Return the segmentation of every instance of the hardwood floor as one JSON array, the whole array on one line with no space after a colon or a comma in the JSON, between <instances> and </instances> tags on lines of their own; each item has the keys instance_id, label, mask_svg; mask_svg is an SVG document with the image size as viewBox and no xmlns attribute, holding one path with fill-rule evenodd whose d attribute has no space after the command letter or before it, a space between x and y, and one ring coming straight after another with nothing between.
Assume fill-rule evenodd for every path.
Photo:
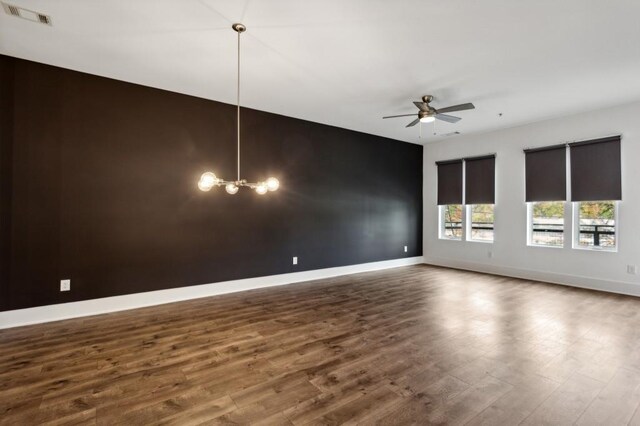
<instances>
[{"instance_id":1,"label":"hardwood floor","mask_svg":"<svg viewBox=\"0 0 640 426\"><path fill-rule=\"evenodd\" d=\"M159 306L131 311L0 331L0 423L13 425L97 423L102 424L462 424L481 425L538 424L640 425L640 299L546 284L420 265Z\"/></svg>"}]
</instances>

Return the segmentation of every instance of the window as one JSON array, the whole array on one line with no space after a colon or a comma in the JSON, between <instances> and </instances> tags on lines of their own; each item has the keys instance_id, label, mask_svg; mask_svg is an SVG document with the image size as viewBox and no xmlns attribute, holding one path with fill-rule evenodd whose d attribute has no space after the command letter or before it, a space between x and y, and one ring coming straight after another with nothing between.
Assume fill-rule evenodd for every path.
<instances>
[{"instance_id":1,"label":"window","mask_svg":"<svg viewBox=\"0 0 640 426\"><path fill-rule=\"evenodd\" d=\"M529 221L528 227L529 231L528 244L536 246L564 247L564 223L565 201L551 201L549 202L532 202L528 203L528 215Z\"/></svg>"},{"instance_id":2,"label":"window","mask_svg":"<svg viewBox=\"0 0 640 426\"><path fill-rule=\"evenodd\" d=\"M618 222L617 217L618 205L617 200L622 200L621 171L621 136L614 136L593 140L573 143L569 144L571 157L571 198L573 202L573 248L616 251Z\"/></svg>"},{"instance_id":3,"label":"window","mask_svg":"<svg viewBox=\"0 0 640 426\"><path fill-rule=\"evenodd\" d=\"M495 154L481 156L462 159L440 161L436 162L438 169L438 189L437 200L439 207L439 239L462 240L466 234L468 241L494 242L494 214L493 207L495 203Z\"/></svg>"},{"instance_id":4,"label":"window","mask_svg":"<svg viewBox=\"0 0 640 426\"><path fill-rule=\"evenodd\" d=\"M603 138L560 145L525 150L526 201L528 210L528 245L560 247L564 247L564 224L567 189L567 183L570 187L570 199L573 203L573 212L569 222L572 232L573 248L615 251L617 246L618 210L618 201L622 199L621 170L621 137L617 135ZM565 155L568 147L569 156Z\"/></svg>"},{"instance_id":5,"label":"window","mask_svg":"<svg viewBox=\"0 0 640 426\"><path fill-rule=\"evenodd\" d=\"M462 205L459 204L455 205L444 205L440 206L440 239L461 240L462 238L462 233L463 229L462 224Z\"/></svg>"},{"instance_id":6,"label":"window","mask_svg":"<svg viewBox=\"0 0 640 426\"><path fill-rule=\"evenodd\" d=\"M471 219L467 221L468 225L467 231L468 239L472 241L493 242L494 238L494 204L477 204L468 206L468 217Z\"/></svg>"},{"instance_id":7,"label":"window","mask_svg":"<svg viewBox=\"0 0 640 426\"><path fill-rule=\"evenodd\" d=\"M565 207L567 196L567 145L557 145L525 150L525 174L526 178L525 199L527 203L527 244L531 246L550 247L564 247Z\"/></svg>"},{"instance_id":8,"label":"window","mask_svg":"<svg viewBox=\"0 0 640 426\"><path fill-rule=\"evenodd\" d=\"M463 231L462 223L463 215L462 203L463 201L463 159L437 162L438 172L438 194L439 216L439 238L451 240L461 240Z\"/></svg>"},{"instance_id":9,"label":"window","mask_svg":"<svg viewBox=\"0 0 640 426\"><path fill-rule=\"evenodd\" d=\"M607 201L595 202L578 202L574 203L574 225L576 229L574 231L574 248L582 248L608 250L615 251L617 242L616 215L616 207L617 203L614 201Z\"/></svg>"}]
</instances>

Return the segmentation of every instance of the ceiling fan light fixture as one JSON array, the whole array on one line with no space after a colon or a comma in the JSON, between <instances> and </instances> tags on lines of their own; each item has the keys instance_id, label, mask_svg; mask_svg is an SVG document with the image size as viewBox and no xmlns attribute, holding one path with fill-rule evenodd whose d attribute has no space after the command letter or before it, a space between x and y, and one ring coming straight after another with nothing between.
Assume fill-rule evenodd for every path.
<instances>
[{"instance_id":1,"label":"ceiling fan light fixture","mask_svg":"<svg viewBox=\"0 0 640 426\"><path fill-rule=\"evenodd\" d=\"M426 95L422 97L422 102L416 101L412 103L419 109L416 119L416 114L404 114L381 117L384 119L404 117L414 117L413 121L405 126L407 128L412 127L420 123L430 123L436 120L441 120L450 123L457 123L462 118L446 114L450 112L461 111L475 109L475 106L471 103L460 104L436 109L430 106L430 102L435 98L431 95Z\"/></svg>"}]
</instances>

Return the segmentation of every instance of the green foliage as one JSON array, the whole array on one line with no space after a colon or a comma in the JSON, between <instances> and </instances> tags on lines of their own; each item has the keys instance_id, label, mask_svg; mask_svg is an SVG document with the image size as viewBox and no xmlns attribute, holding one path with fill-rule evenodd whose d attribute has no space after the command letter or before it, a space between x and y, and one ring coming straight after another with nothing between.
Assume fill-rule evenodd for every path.
<instances>
[{"instance_id":1,"label":"green foliage","mask_svg":"<svg viewBox=\"0 0 640 426\"><path fill-rule=\"evenodd\" d=\"M538 202L533 204L533 218L557 218L561 219L564 218L564 202Z\"/></svg>"},{"instance_id":2,"label":"green foliage","mask_svg":"<svg viewBox=\"0 0 640 426\"><path fill-rule=\"evenodd\" d=\"M490 204L481 204L472 206L472 223L494 223L494 205Z\"/></svg>"},{"instance_id":3,"label":"green foliage","mask_svg":"<svg viewBox=\"0 0 640 426\"><path fill-rule=\"evenodd\" d=\"M615 212L614 209L614 202L582 202L580 205L580 219L598 219L613 220Z\"/></svg>"},{"instance_id":4,"label":"green foliage","mask_svg":"<svg viewBox=\"0 0 640 426\"><path fill-rule=\"evenodd\" d=\"M481 205L474 205L472 209L472 223L494 223L494 206L490 204L483 204ZM463 209L461 205L444 205L445 222L450 223L461 222Z\"/></svg>"},{"instance_id":5,"label":"green foliage","mask_svg":"<svg viewBox=\"0 0 640 426\"><path fill-rule=\"evenodd\" d=\"M580 205L580 219L598 219L613 220L615 215L614 202L608 201L601 202L582 202ZM536 218L564 218L564 202L538 202L533 204L533 216Z\"/></svg>"},{"instance_id":6,"label":"green foliage","mask_svg":"<svg viewBox=\"0 0 640 426\"><path fill-rule=\"evenodd\" d=\"M444 209L445 211L445 222L461 222L462 220L462 206L460 205L446 205Z\"/></svg>"},{"instance_id":7,"label":"green foliage","mask_svg":"<svg viewBox=\"0 0 640 426\"><path fill-rule=\"evenodd\" d=\"M458 223L462 222L462 205L446 205L444 208L444 214L445 224ZM445 235L451 238L460 238L462 234L462 226L454 229L445 229Z\"/></svg>"}]
</instances>

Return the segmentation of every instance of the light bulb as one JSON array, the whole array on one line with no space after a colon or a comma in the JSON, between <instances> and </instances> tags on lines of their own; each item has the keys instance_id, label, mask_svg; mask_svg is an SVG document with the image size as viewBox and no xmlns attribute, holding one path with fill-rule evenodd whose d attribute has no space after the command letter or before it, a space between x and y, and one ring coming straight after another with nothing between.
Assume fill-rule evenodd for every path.
<instances>
[{"instance_id":1,"label":"light bulb","mask_svg":"<svg viewBox=\"0 0 640 426\"><path fill-rule=\"evenodd\" d=\"M268 189L268 188L267 184L263 182L259 182L255 188L256 192L261 195L267 193Z\"/></svg>"},{"instance_id":2,"label":"light bulb","mask_svg":"<svg viewBox=\"0 0 640 426\"><path fill-rule=\"evenodd\" d=\"M226 192L232 195L237 193L239 189L239 187L234 183L228 183L225 187Z\"/></svg>"},{"instance_id":3,"label":"light bulb","mask_svg":"<svg viewBox=\"0 0 640 426\"><path fill-rule=\"evenodd\" d=\"M431 116L425 116L421 118L420 117L420 122L425 123L427 123L435 121L435 117Z\"/></svg>"},{"instance_id":4,"label":"light bulb","mask_svg":"<svg viewBox=\"0 0 640 426\"><path fill-rule=\"evenodd\" d=\"M279 187L279 181L278 179L274 177L271 177L266 180L266 186L269 191L276 191Z\"/></svg>"},{"instance_id":5,"label":"light bulb","mask_svg":"<svg viewBox=\"0 0 640 426\"><path fill-rule=\"evenodd\" d=\"M198 188L202 191L206 192L210 190L211 189L213 185L211 184L209 184L201 179L198 183Z\"/></svg>"},{"instance_id":6,"label":"light bulb","mask_svg":"<svg viewBox=\"0 0 640 426\"><path fill-rule=\"evenodd\" d=\"M198 186L201 191L209 191L218 181L218 180L215 174L211 172L206 172L202 174L198 183Z\"/></svg>"},{"instance_id":7,"label":"light bulb","mask_svg":"<svg viewBox=\"0 0 640 426\"><path fill-rule=\"evenodd\" d=\"M200 181L204 183L213 186L216 182L217 184L217 179L216 175L212 172L206 172L201 175Z\"/></svg>"}]
</instances>

